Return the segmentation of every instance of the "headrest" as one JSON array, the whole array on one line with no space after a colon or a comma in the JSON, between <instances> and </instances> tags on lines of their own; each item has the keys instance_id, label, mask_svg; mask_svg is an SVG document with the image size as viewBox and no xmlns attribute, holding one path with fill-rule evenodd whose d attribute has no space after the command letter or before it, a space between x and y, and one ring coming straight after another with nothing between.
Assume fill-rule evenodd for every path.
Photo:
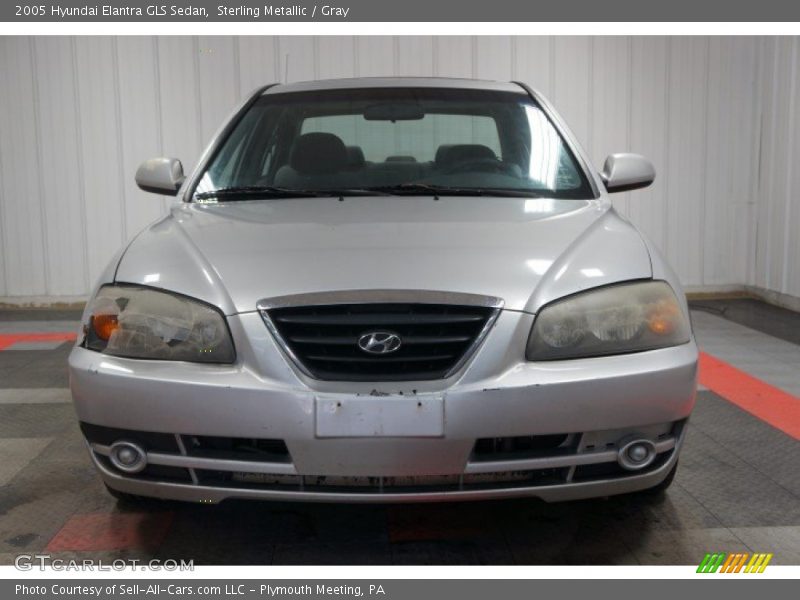
<instances>
[{"instance_id":1,"label":"headrest","mask_svg":"<svg viewBox=\"0 0 800 600\"><path fill-rule=\"evenodd\" d=\"M348 167L353 168L358 168L362 167L365 163L365 156L363 151L361 147L357 146L346 146L347 156L347 163Z\"/></svg>"},{"instance_id":2,"label":"headrest","mask_svg":"<svg viewBox=\"0 0 800 600\"><path fill-rule=\"evenodd\" d=\"M455 145L453 144L444 144L439 146L436 152L435 158L434 160L436 164L440 164L444 160L446 159L446 156L449 152Z\"/></svg>"},{"instance_id":3,"label":"headrest","mask_svg":"<svg viewBox=\"0 0 800 600\"><path fill-rule=\"evenodd\" d=\"M495 154L488 146L477 144L461 144L457 145L441 145L437 150L435 161L438 167L450 167L460 163L481 160L498 160Z\"/></svg>"},{"instance_id":4,"label":"headrest","mask_svg":"<svg viewBox=\"0 0 800 600\"><path fill-rule=\"evenodd\" d=\"M394 155L388 156L385 160L385 162L408 162L413 163L418 162L414 156L404 155Z\"/></svg>"},{"instance_id":5,"label":"headrest","mask_svg":"<svg viewBox=\"0 0 800 600\"><path fill-rule=\"evenodd\" d=\"M290 164L293 169L304 174L325 174L339 172L347 166L348 158L348 152L342 140L338 136L328 133L314 132L301 135L296 141L291 155Z\"/></svg>"}]
</instances>

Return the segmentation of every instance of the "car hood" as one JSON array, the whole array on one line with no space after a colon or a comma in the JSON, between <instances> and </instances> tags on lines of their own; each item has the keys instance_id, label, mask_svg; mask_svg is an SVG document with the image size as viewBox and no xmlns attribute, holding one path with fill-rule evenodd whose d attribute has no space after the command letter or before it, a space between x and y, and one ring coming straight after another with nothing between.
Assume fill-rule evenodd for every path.
<instances>
[{"instance_id":1,"label":"car hood","mask_svg":"<svg viewBox=\"0 0 800 600\"><path fill-rule=\"evenodd\" d=\"M251 201L214 204L182 204L174 206L168 216L146 229L130 244L117 269L115 280L158 287L195 297L220 307L226 314L254 311L260 299L308 292L371 289L435 290L479 294L503 298L506 309L534 312L549 301L585 289L619 281L651 277L650 257L637 230L616 214L607 200L569 200L469 197L407 197L381 196Z\"/></svg>"}]
</instances>

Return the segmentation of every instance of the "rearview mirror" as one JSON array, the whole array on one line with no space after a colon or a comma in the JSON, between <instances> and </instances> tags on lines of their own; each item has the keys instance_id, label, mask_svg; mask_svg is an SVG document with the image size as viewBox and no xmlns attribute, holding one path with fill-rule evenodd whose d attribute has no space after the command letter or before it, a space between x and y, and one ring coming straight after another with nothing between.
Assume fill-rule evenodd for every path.
<instances>
[{"instance_id":1,"label":"rearview mirror","mask_svg":"<svg viewBox=\"0 0 800 600\"><path fill-rule=\"evenodd\" d=\"M605 184L606 190L610 193L620 192L647 187L655 180L655 169L651 162L641 155L630 153L616 153L608 156L600 175Z\"/></svg>"},{"instance_id":2,"label":"rearview mirror","mask_svg":"<svg viewBox=\"0 0 800 600\"><path fill-rule=\"evenodd\" d=\"M185 179L182 164L178 159L161 157L147 160L142 163L137 170L135 180L139 188L147 192L175 196Z\"/></svg>"},{"instance_id":3,"label":"rearview mirror","mask_svg":"<svg viewBox=\"0 0 800 600\"><path fill-rule=\"evenodd\" d=\"M424 118L425 114L421 106L415 103L407 102L405 103L386 103L371 105L366 107L363 114L364 119L370 121L399 121L420 120Z\"/></svg>"}]
</instances>

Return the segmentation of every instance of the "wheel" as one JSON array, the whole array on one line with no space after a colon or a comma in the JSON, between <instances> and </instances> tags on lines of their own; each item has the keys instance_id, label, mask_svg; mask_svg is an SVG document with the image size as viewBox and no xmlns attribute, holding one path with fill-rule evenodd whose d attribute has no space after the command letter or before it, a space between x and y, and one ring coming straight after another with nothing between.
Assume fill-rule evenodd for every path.
<instances>
[{"instance_id":1,"label":"wheel","mask_svg":"<svg viewBox=\"0 0 800 600\"><path fill-rule=\"evenodd\" d=\"M663 481L655 486L639 492L640 494L648 496L658 496L663 494L671 485L675 477L678 465L677 461L676 463Z\"/></svg>"}]
</instances>

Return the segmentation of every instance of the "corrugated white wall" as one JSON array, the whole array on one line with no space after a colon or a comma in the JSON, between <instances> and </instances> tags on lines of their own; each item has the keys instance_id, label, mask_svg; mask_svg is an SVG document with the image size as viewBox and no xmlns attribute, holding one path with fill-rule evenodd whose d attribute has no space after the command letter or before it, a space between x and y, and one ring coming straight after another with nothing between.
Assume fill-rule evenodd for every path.
<instances>
[{"instance_id":1,"label":"corrugated white wall","mask_svg":"<svg viewBox=\"0 0 800 600\"><path fill-rule=\"evenodd\" d=\"M792 168L794 148L800 157L795 79L798 67L796 39L673 37L161 37L58 37L1 38L0 47L0 299L84 297L102 267L121 244L166 210L167 201L137 190L132 177L141 160L156 155L178 156L189 170L214 131L241 96L264 82L350 76L389 75L440 75L526 81L547 95L564 115L599 167L608 152L631 150L651 157L660 175L652 188L614 200L619 209L644 229L663 250L687 286L702 287L752 284L800 296L798 172Z\"/></svg>"},{"instance_id":2,"label":"corrugated white wall","mask_svg":"<svg viewBox=\"0 0 800 600\"><path fill-rule=\"evenodd\" d=\"M759 63L760 80L758 86L764 92L760 101L761 131L761 157L757 187L757 224L752 265L748 273L748 283L757 287L800 298L800 164L800 39L794 38L767 38L760 42Z\"/></svg>"}]
</instances>

